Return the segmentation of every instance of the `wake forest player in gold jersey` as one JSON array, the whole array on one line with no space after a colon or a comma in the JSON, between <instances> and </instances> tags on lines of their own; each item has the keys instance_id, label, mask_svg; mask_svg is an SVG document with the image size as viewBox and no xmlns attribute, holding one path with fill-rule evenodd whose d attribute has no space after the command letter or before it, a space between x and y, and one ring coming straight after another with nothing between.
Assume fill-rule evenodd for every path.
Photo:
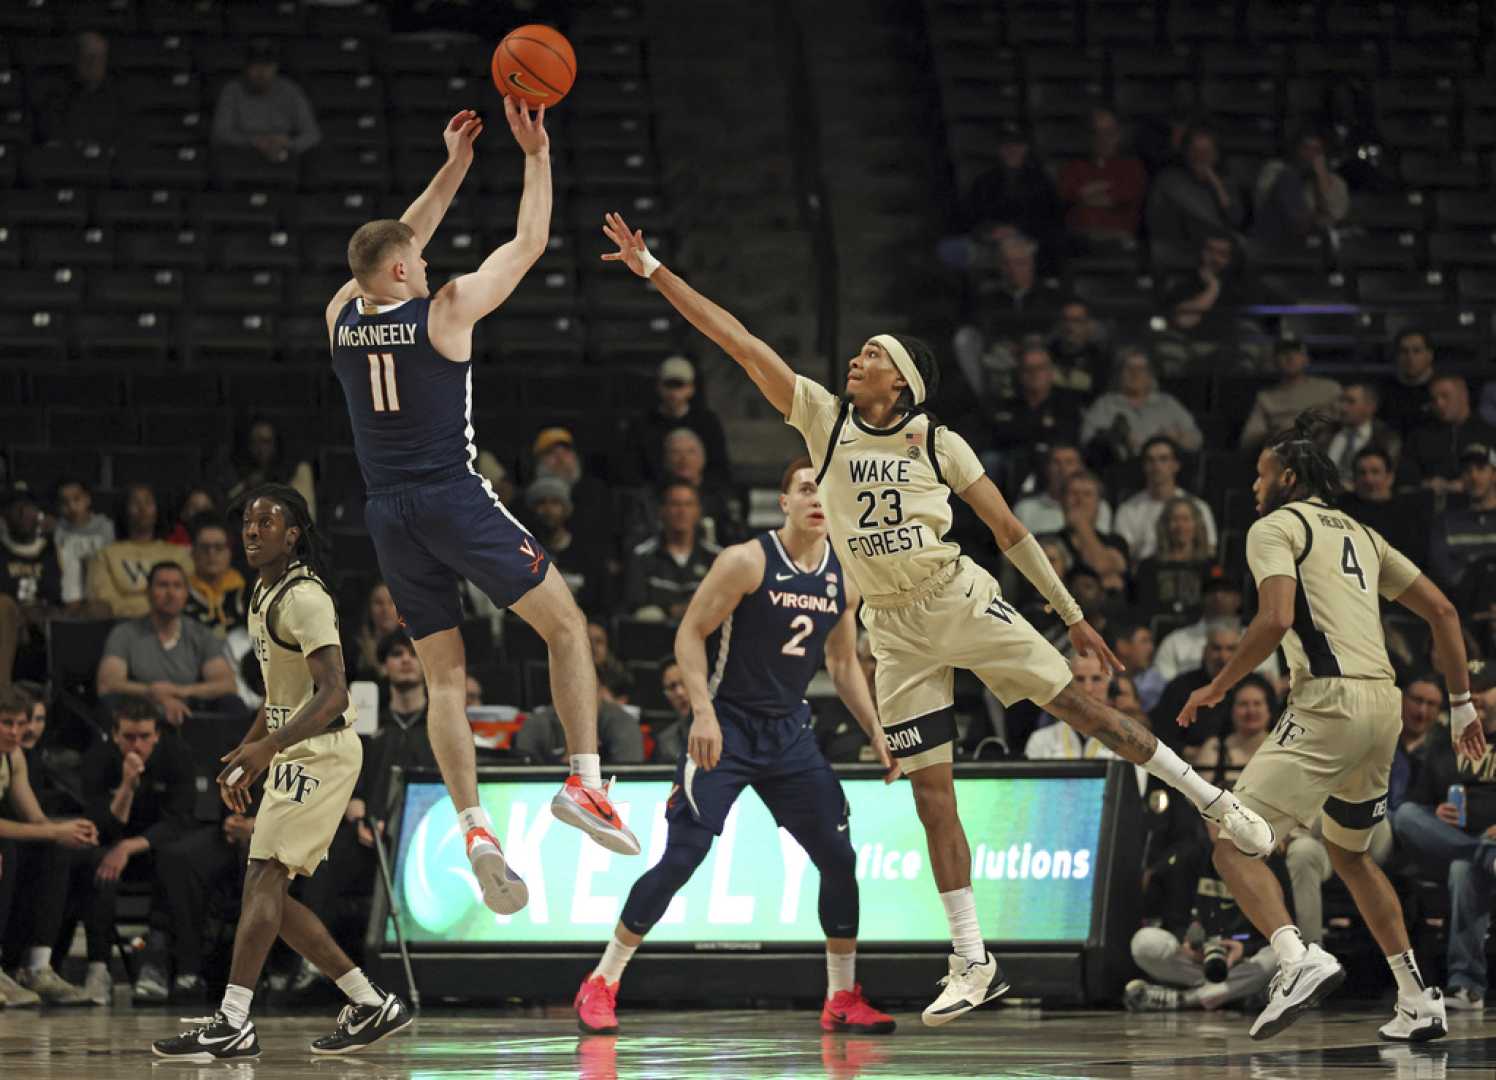
<instances>
[{"instance_id":1,"label":"wake forest player in gold jersey","mask_svg":"<svg viewBox=\"0 0 1496 1080\"><path fill-rule=\"evenodd\" d=\"M865 600L862 616L878 664L875 690L881 721L891 749L910 780L955 947L942 993L924 1012L925 1024L941 1025L1008 990L996 961L986 953L970 886L970 850L957 813L953 777L953 678L955 667L971 670L1007 705L1025 697L1179 789L1245 851L1264 856L1274 841L1264 821L1196 774L1147 730L1073 686L1064 658L1002 598L995 580L943 537L951 524L950 494L959 494L991 529L1001 549L1065 620L1075 649L1121 667L1064 587L1037 543L1013 514L963 438L934 422L919 406L935 388L939 372L930 350L914 339L884 333L871 338L850 361L844 398L801 376L733 317L658 263L620 217L610 214L603 230L619 249L603 256L648 279L698 329L728 353L806 441L838 558Z\"/></svg>"},{"instance_id":2,"label":"wake forest player in gold jersey","mask_svg":"<svg viewBox=\"0 0 1496 1080\"><path fill-rule=\"evenodd\" d=\"M269 769L260 807L254 821L229 981L219 1011L204 1024L152 1045L157 1056L199 1061L258 1057L260 1045L248 1009L266 957L277 935L337 984L349 998L334 1031L310 1044L314 1054L351 1054L407 1026L412 1018L403 1001L374 987L341 949L315 914L286 893L293 876L312 874L324 858L347 807L362 764L361 744L352 727L354 712L348 696L334 604L320 568L319 544L305 499L289 486L270 484L254 490L243 499L242 535L248 563L259 575L250 597L249 629L265 685L265 702L241 745L225 756L219 782L224 802L237 814L248 810L250 786Z\"/></svg>"},{"instance_id":3,"label":"wake forest player in gold jersey","mask_svg":"<svg viewBox=\"0 0 1496 1080\"><path fill-rule=\"evenodd\" d=\"M1248 532L1245 553L1260 596L1258 611L1225 669L1187 701L1178 721L1192 723L1198 708L1215 705L1281 643L1292 670L1287 708L1240 776L1234 792L1283 836L1295 825L1311 826L1319 818L1331 860L1392 967L1398 990L1395 1018L1379 1030L1384 1039L1425 1042L1447 1033L1442 993L1421 983L1396 893L1368 853L1373 828L1385 817L1389 775L1401 727L1401 698L1385 646L1379 601L1393 599L1424 619L1432 630L1434 654L1451 694L1451 733L1458 752L1478 759L1485 753L1484 734L1471 701L1464 643L1456 609L1418 568L1374 531L1331 505L1340 488L1338 467L1313 441L1318 418L1306 413L1290 432L1273 440L1259 457L1254 492L1260 517ZM1233 845L1217 842L1213 860L1242 909L1273 946L1279 964L1266 1007L1250 1029L1253 1039L1273 1036L1333 991L1346 978L1344 968L1318 944L1305 944L1285 908L1282 889L1267 866L1245 859Z\"/></svg>"}]
</instances>

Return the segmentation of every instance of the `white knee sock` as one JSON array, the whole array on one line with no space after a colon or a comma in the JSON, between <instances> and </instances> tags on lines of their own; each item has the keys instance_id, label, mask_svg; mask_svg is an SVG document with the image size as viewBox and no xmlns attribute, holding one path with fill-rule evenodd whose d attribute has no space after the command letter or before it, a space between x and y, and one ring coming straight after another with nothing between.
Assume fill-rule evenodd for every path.
<instances>
[{"instance_id":1,"label":"white knee sock","mask_svg":"<svg viewBox=\"0 0 1496 1080\"><path fill-rule=\"evenodd\" d=\"M1186 796L1197 809L1203 809L1222 794L1221 789L1205 780L1197 773L1170 748L1160 741L1157 745L1154 754L1143 766L1147 772L1159 778Z\"/></svg>"},{"instance_id":2,"label":"white knee sock","mask_svg":"<svg viewBox=\"0 0 1496 1080\"><path fill-rule=\"evenodd\" d=\"M481 806L475 806L459 811L458 816L464 835L474 829L481 829L492 833L492 824L488 814Z\"/></svg>"},{"instance_id":3,"label":"white knee sock","mask_svg":"<svg viewBox=\"0 0 1496 1080\"><path fill-rule=\"evenodd\" d=\"M972 888L968 887L940 893L940 897L946 911L955 953L969 960L979 963L984 962L987 955L977 915Z\"/></svg>"},{"instance_id":4,"label":"white knee sock","mask_svg":"<svg viewBox=\"0 0 1496 1080\"><path fill-rule=\"evenodd\" d=\"M359 967L355 967L336 980L336 985L354 1004L370 1006L379 1006L383 999Z\"/></svg>"},{"instance_id":5,"label":"white knee sock","mask_svg":"<svg viewBox=\"0 0 1496 1080\"><path fill-rule=\"evenodd\" d=\"M606 983L615 984L619 982L626 966L638 947L625 944L615 936L609 942L602 957L592 974L602 976Z\"/></svg>"},{"instance_id":6,"label":"white knee sock","mask_svg":"<svg viewBox=\"0 0 1496 1080\"><path fill-rule=\"evenodd\" d=\"M1414 954L1411 950L1385 957L1397 983L1399 997L1412 998L1420 996L1423 992L1425 987L1418 968Z\"/></svg>"},{"instance_id":7,"label":"white knee sock","mask_svg":"<svg viewBox=\"0 0 1496 1080\"><path fill-rule=\"evenodd\" d=\"M826 955L827 977L827 999L832 998L837 992L850 991L855 987L855 972L856 952L840 953L833 952L828 948Z\"/></svg>"},{"instance_id":8,"label":"white knee sock","mask_svg":"<svg viewBox=\"0 0 1496 1080\"><path fill-rule=\"evenodd\" d=\"M594 790L599 790L603 787L600 772L600 756L597 752L589 754L574 754L570 756L570 768L572 774L580 776L584 787Z\"/></svg>"},{"instance_id":9,"label":"white knee sock","mask_svg":"<svg viewBox=\"0 0 1496 1080\"><path fill-rule=\"evenodd\" d=\"M1306 947L1297 925L1290 924L1279 928L1271 937L1270 942L1281 968L1286 968L1298 963L1305 956Z\"/></svg>"},{"instance_id":10,"label":"white knee sock","mask_svg":"<svg viewBox=\"0 0 1496 1080\"><path fill-rule=\"evenodd\" d=\"M253 996L253 989L228 983L219 1009L235 1028L242 1028L247 1021Z\"/></svg>"},{"instance_id":11,"label":"white knee sock","mask_svg":"<svg viewBox=\"0 0 1496 1080\"><path fill-rule=\"evenodd\" d=\"M43 946L33 946L28 948L26 966L34 971L49 967L52 954L52 948Z\"/></svg>"}]
</instances>

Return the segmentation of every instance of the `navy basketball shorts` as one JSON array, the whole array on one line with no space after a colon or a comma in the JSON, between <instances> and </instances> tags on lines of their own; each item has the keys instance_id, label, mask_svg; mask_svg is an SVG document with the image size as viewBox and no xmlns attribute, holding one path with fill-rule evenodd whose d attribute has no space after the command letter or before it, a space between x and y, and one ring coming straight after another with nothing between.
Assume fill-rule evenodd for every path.
<instances>
[{"instance_id":1,"label":"navy basketball shorts","mask_svg":"<svg viewBox=\"0 0 1496 1080\"><path fill-rule=\"evenodd\" d=\"M752 786L779 825L791 830L818 821L845 822L848 808L840 783L816 743L808 714L770 719L742 716L719 700L716 710L723 737L723 750L718 764L710 770L701 769L684 753L677 764L675 784L667 803L666 815L671 822L692 820L720 836L730 809L745 787Z\"/></svg>"},{"instance_id":2,"label":"navy basketball shorts","mask_svg":"<svg viewBox=\"0 0 1496 1080\"><path fill-rule=\"evenodd\" d=\"M467 471L453 478L368 497L365 522L376 551L379 565L403 623L415 640L461 625L460 580L474 582L499 608L507 608L542 581L550 561L541 544L505 508L484 479Z\"/></svg>"}]
</instances>

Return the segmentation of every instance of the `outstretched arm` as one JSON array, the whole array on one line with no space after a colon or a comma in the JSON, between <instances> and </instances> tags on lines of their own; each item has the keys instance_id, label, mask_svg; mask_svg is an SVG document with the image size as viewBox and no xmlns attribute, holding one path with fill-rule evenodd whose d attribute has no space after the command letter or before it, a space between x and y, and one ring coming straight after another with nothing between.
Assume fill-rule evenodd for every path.
<instances>
[{"instance_id":1,"label":"outstretched arm","mask_svg":"<svg viewBox=\"0 0 1496 1080\"><path fill-rule=\"evenodd\" d=\"M641 231L630 231L620 215L608 214L603 227L604 234L618 247L618 251L602 254L602 260L622 262L637 275L651 280L662 295L699 331L709 338L742 367L770 403L783 415L788 416L792 407L796 376L788 364L763 341L752 334L735 316L698 292L677 275L659 263L648 251Z\"/></svg>"},{"instance_id":2,"label":"outstretched arm","mask_svg":"<svg viewBox=\"0 0 1496 1080\"><path fill-rule=\"evenodd\" d=\"M428 244L451 204L472 163L474 142L483 129L483 120L472 110L462 110L452 117L442 134L449 157L425 189L405 211L399 219L414 231L417 246L422 249Z\"/></svg>"},{"instance_id":3,"label":"outstretched arm","mask_svg":"<svg viewBox=\"0 0 1496 1080\"><path fill-rule=\"evenodd\" d=\"M475 272L456 278L439 291L432 309L449 326L471 326L503 303L545 250L549 240L552 205L552 191L548 136L544 127L544 105L535 113L506 95L503 106L512 133L525 154L524 184L518 210L515 237L492 252Z\"/></svg>"}]
</instances>

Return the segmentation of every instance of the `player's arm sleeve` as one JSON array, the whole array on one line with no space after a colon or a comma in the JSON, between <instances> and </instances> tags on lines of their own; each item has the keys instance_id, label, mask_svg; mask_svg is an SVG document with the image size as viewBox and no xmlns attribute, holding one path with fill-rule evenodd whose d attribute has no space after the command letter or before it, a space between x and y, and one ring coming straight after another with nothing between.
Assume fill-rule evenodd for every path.
<instances>
[{"instance_id":1,"label":"player's arm sleeve","mask_svg":"<svg viewBox=\"0 0 1496 1080\"><path fill-rule=\"evenodd\" d=\"M973 449L964 437L943 427L937 430L935 452L945 481L952 491L959 494L968 488L985 474L985 470Z\"/></svg>"},{"instance_id":2,"label":"player's arm sleeve","mask_svg":"<svg viewBox=\"0 0 1496 1080\"><path fill-rule=\"evenodd\" d=\"M1378 590L1381 597L1390 601L1395 600L1405 592L1422 573L1412 560L1390 544L1375 530L1368 528L1367 531L1379 562Z\"/></svg>"},{"instance_id":3,"label":"player's arm sleeve","mask_svg":"<svg viewBox=\"0 0 1496 1080\"><path fill-rule=\"evenodd\" d=\"M785 422L797 430L804 436L813 457L823 452L840 407L838 399L817 382L797 374L790 410Z\"/></svg>"},{"instance_id":4,"label":"player's arm sleeve","mask_svg":"<svg viewBox=\"0 0 1496 1080\"><path fill-rule=\"evenodd\" d=\"M303 657L309 657L318 650L330 645L341 647L333 601L324 590L311 581L293 587L278 606L276 613L276 630L282 638L294 642L301 648Z\"/></svg>"},{"instance_id":5,"label":"player's arm sleeve","mask_svg":"<svg viewBox=\"0 0 1496 1080\"><path fill-rule=\"evenodd\" d=\"M1247 561L1255 582L1259 585L1269 577L1278 576L1297 577L1297 559L1306 541L1299 534L1301 529L1296 520L1284 513L1269 515L1256 522L1248 531L1246 543Z\"/></svg>"}]
</instances>

